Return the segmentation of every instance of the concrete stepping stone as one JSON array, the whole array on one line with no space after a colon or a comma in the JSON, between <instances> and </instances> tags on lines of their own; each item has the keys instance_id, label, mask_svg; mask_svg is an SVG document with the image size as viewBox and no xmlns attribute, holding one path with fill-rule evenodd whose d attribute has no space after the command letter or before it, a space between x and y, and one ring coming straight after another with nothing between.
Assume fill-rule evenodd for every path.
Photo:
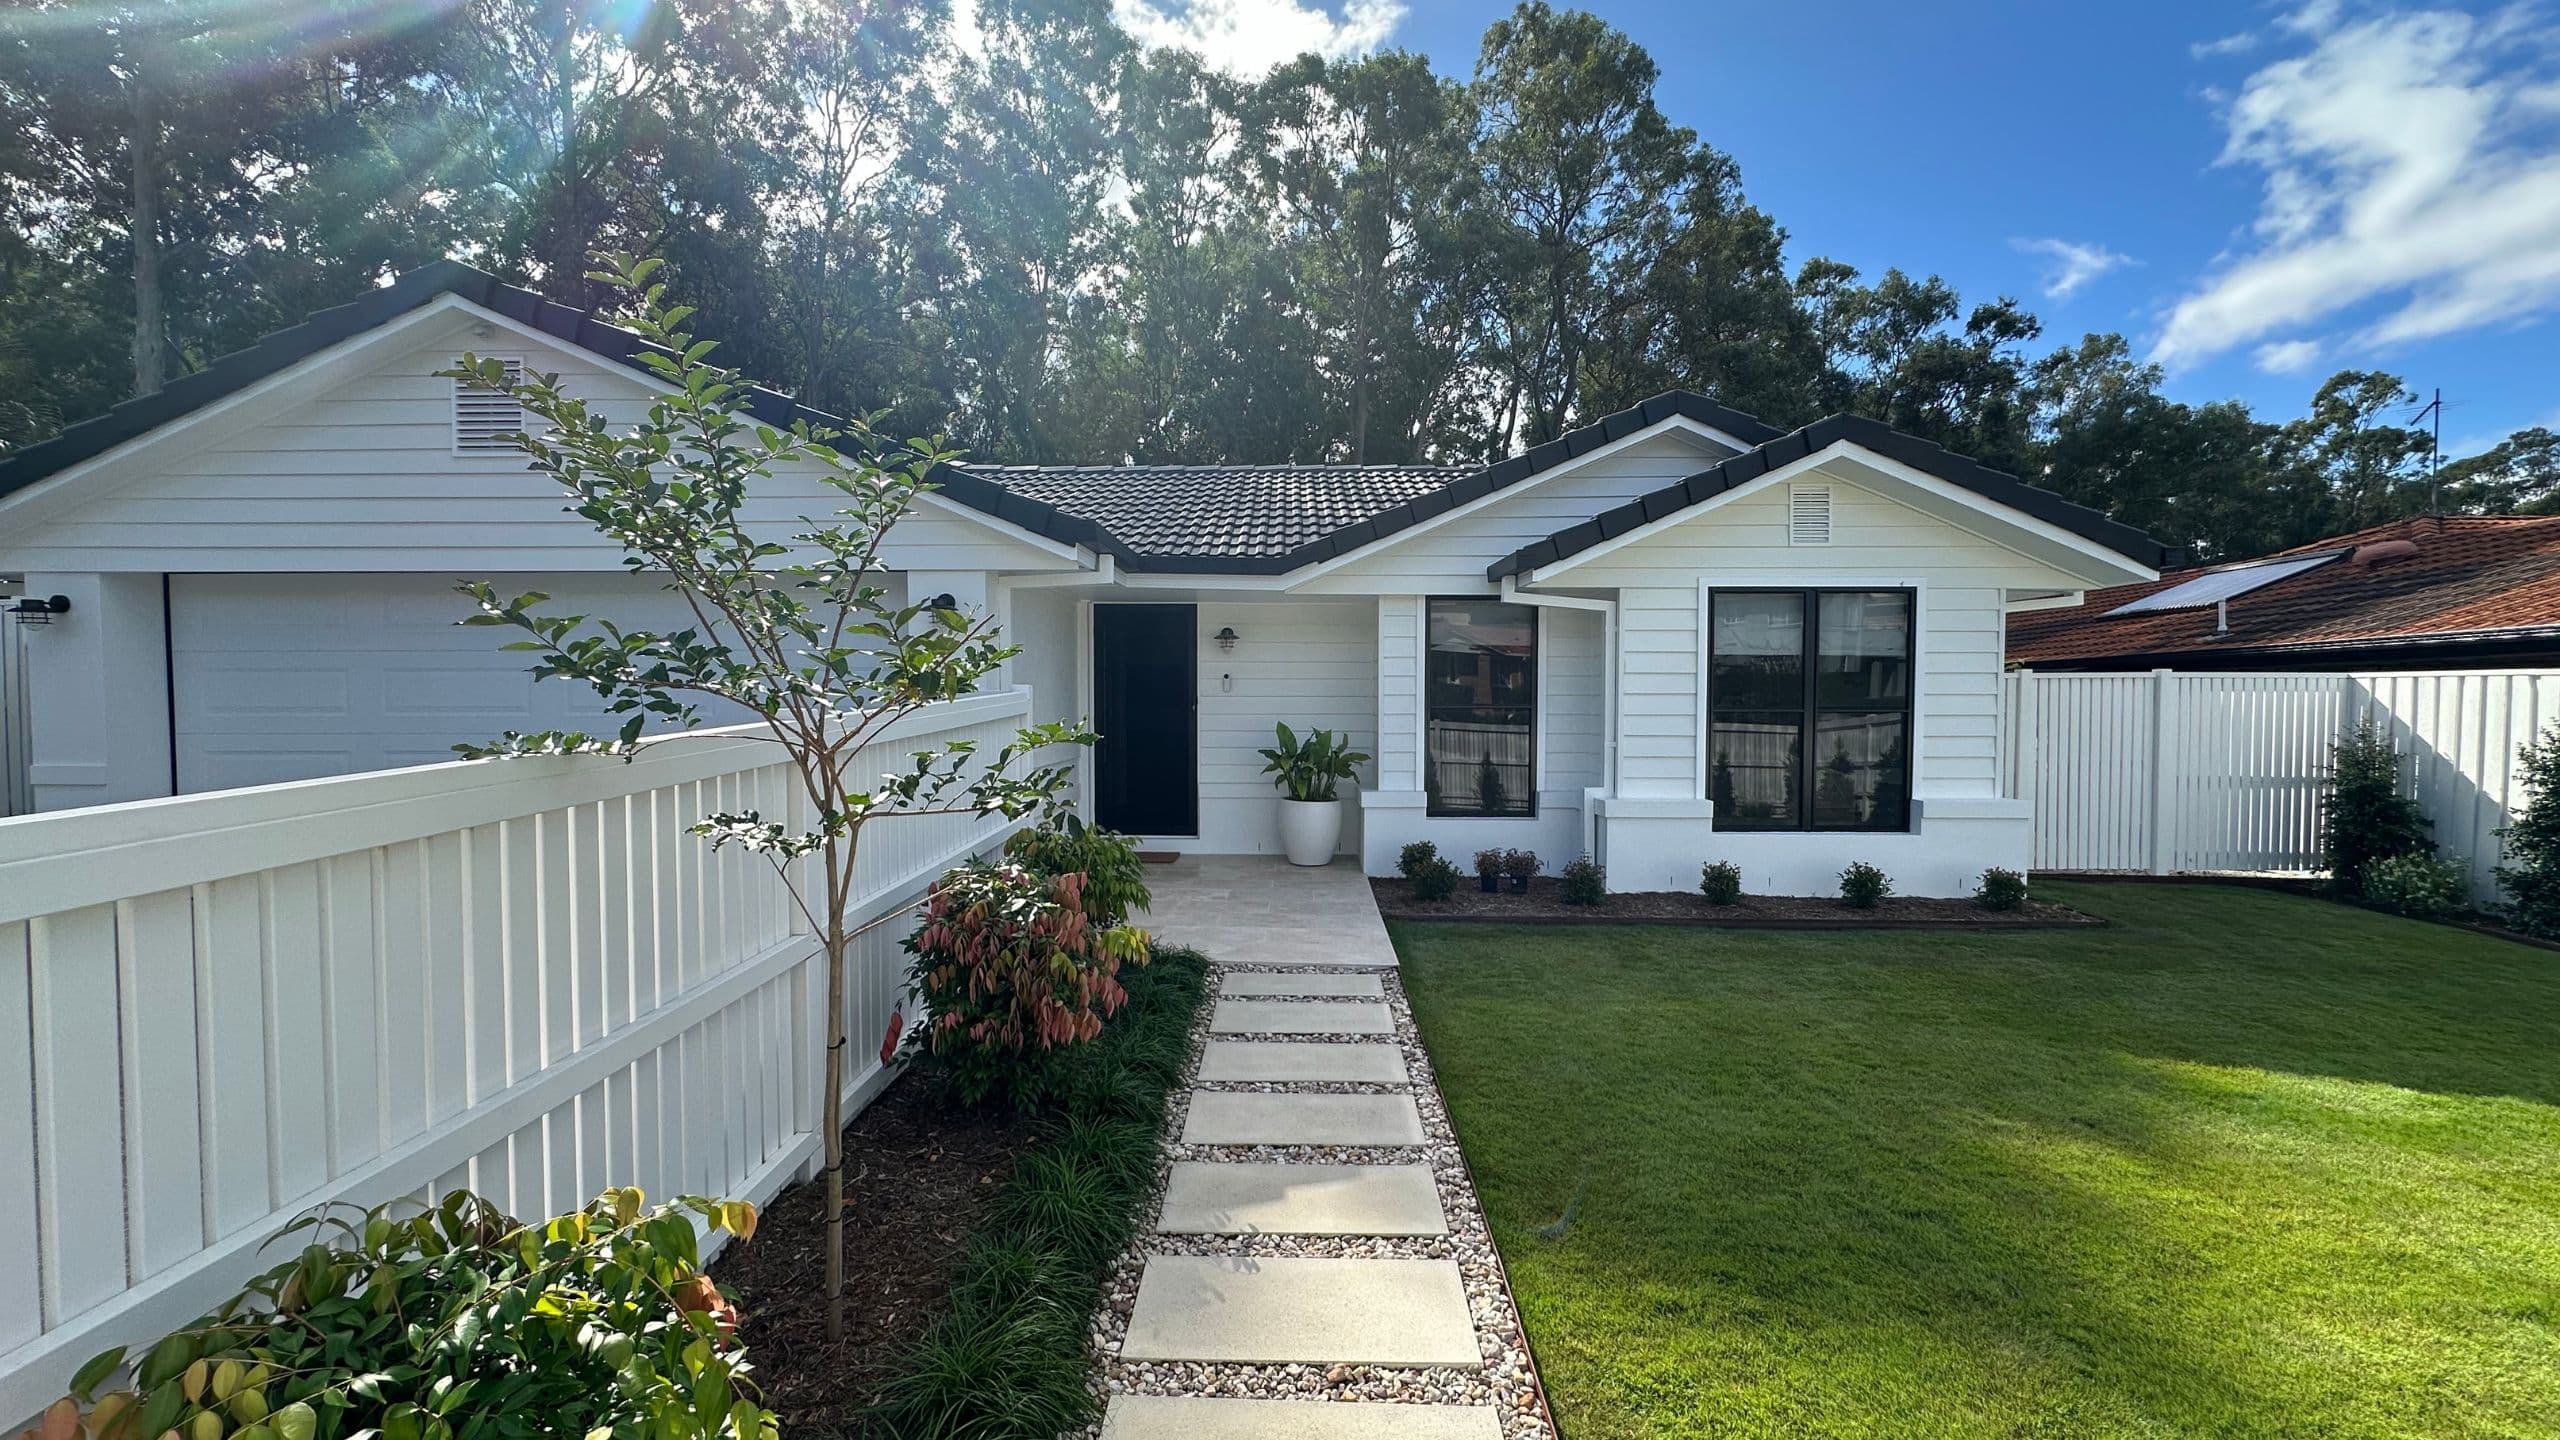
<instances>
[{"instance_id":1,"label":"concrete stepping stone","mask_svg":"<svg viewBox=\"0 0 2560 1440\"><path fill-rule=\"evenodd\" d=\"M1213 1009L1210 1025L1211 1034L1393 1034L1392 1014L1383 1002L1294 1001L1220 998Z\"/></svg>"},{"instance_id":2,"label":"concrete stepping stone","mask_svg":"<svg viewBox=\"0 0 2560 1440\"><path fill-rule=\"evenodd\" d=\"M1426 1143L1421 1118L1411 1094L1328 1094L1193 1091L1180 1143L1198 1145L1416 1146Z\"/></svg>"},{"instance_id":3,"label":"concrete stepping stone","mask_svg":"<svg viewBox=\"0 0 2560 1440\"><path fill-rule=\"evenodd\" d=\"M1244 1164L1180 1162L1172 1166L1156 1228L1159 1233L1432 1236L1445 1234L1447 1229L1433 1173L1425 1165Z\"/></svg>"},{"instance_id":4,"label":"concrete stepping stone","mask_svg":"<svg viewBox=\"0 0 2560 1440\"><path fill-rule=\"evenodd\" d=\"M1132 1395L1119 1395L1108 1403L1101 1440L1501 1440L1502 1431L1495 1406L1475 1406Z\"/></svg>"},{"instance_id":5,"label":"concrete stepping stone","mask_svg":"<svg viewBox=\"0 0 2560 1440\"><path fill-rule=\"evenodd\" d=\"M1120 1353L1129 1359L1264 1364L1358 1364L1481 1368L1482 1363L1459 1268L1455 1261L1376 1258L1267 1258L1159 1255L1147 1261Z\"/></svg>"},{"instance_id":6,"label":"concrete stepping stone","mask_svg":"<svg viewBox=\"0 0 2560 1440\"><path fill-rule=\"evenodd\" d=\"M1197 1078L1204 1082L1253 1083L1309 1083L1313 1082L1403 1084L1411 1079L1399 1047L1390 1043L1360 1042L1265 1042L1213 1039L1206 1044Z\"/></svg>"},{"instance_id":7,"label":"concrete stepping stone","mask_svg":"<svg viewBox=\"0 0 2560 1440\"><path fill-rule=\"evenodd\" d=\"M1383 999L1382 980L1376 974L1351 972L1318 973L1228 972L1222 983L1221 995L1240 997L1340 997Z\"/></svg>"}]
</instances>

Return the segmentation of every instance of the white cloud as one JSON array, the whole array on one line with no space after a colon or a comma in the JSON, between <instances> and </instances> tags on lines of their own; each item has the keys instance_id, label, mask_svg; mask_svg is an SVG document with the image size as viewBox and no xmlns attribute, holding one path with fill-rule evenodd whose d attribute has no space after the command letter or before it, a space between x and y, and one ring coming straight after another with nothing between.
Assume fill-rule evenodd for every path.
<instances>
[{"instance_id":1,"label":"white cloud","mask_svg":"<svg viewBox=\"0 0 2560 1440\"><path fill-rule=\"evenodd\" d=\"M2282 331L2343 325L2346 347L2370 347L2532 319L2560 304L2560 119L2549 100L2560 74L2560 26L2515 8L2484 18L2445 10L2395 11L2344 20L2339 5L2320 0L2282 22L2309 42L2309 52L2269 63L2252 74L2226 108L2227 141L2219 162L2263 171L2262 203L2244 251L2175 303L2153 355L2170 364L2202 360ZM2379 306L2379 318L2344 326L2347 312Z\"/></svg>"},{"instance_id":2,"label":"white cloud","mask_svg":"<svg viewBox=\"0 0 2560 1440\"><path fill-rule=\"evenodd\" d=\"M2047 259L2039 280L2046 298L2062 301L2102 275L2137 262L2098 243L2073 241L2055 237L2014 239L2012 248Z\"/></svg>"},{"instance_id":3,"label":"white cloud","mask_svg":"<svg viewBox=\"0 0 2560 1440\"><path fill-rule=\"evenodd\" d=\"M2211 40L2192 43L2189 48L2192 57L2200 60L2225 57L2246 52L2256 47L2260 38L2255 32L2243 31Z\"/></svg>"},{"instance_id":4,"label":"white cloud","mask_svg":"<svg viewBox=\"0 0 2560 1440\"><path fill-rule=\"evenodd\" d=\"M1402 0L1344 0L1338 16L1317 3L1288 0L1115 0L1114 13L1120 24L1148 48L1179 47L1196 51L1213 67L1236 75L1257 76L1300 54L1312 52L1335 58L1375 49L1390 37L1407 13Z\"/></svg>"},{"instance_id":5,"label":"white cloud","mask_svg":"<svg viewBox=\"0 0 2560 1440\"><path fill-rule=\"evenodd\" d=\"M2259 370L2272 374L2297 374L2306 371L2319 360L2323 350L2319 341L2302 339L2264 344L2254 352L2254 360Z\"/></svg>"}]
</instances>

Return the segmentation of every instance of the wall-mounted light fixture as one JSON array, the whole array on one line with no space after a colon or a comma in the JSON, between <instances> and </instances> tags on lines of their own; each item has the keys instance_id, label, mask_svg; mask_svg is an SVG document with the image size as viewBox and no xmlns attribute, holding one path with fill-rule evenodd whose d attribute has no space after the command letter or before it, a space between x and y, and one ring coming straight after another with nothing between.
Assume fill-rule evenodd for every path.
<instances>
[{"instance_id":1,"label":"wall-mounted light fixture","mask_svg":"<svg viewBox=\"0 0 2560 1440\"><path fill-rule=\"evenodd\" d=\"M24 596L18 599L7 608L7 613L21 623L37 625L49 624L55 615L67 613L72 606L68 596L57 594L49 597Z\"/></svg>"},{"instance_id":2,"label":"wall-mounted light fixture","mask_svg":"<svg viewBox=\"0 0 2560 1440\"><path fill-rule=\"evenodd\" d=\"M1221 629L1213 638L1222 653L1232 653L1241 638L1232 627L1228 626Z\"/></svg>"},{"instance_id":3,"label":"wall-mounted light fixture","mask_svg":"<svg viewBox=\"0 0 2560 1440\"><path fill-rule=\"evenodd\" d=\"M940 610L957 610L957 601L953 594L947 591L928 598L926 603L929 608Z\"/></svg>"}]
</instances>

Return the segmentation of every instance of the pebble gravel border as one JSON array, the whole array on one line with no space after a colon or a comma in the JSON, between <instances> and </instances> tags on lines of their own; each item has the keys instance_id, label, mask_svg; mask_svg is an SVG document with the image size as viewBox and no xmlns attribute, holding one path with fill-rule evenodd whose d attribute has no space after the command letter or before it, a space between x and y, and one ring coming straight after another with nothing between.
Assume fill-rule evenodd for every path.
<instances>
[{"instance_id":1,"label":"pebble gravel border","mask_svg":"<svg viewBox=\"0 0 2560 1440\"><path fill-rule=\"evenodd\" d=\"M1112 1267L1091 1336L1097 1359L1096 1397L1134 1394L1484 1405L1497 1408L1505 1440L1557 1440L1510 1292L1396 972L1380 972L1410 1084L1292 1083L1201 1083L1196 1079L1215 1005L1227 973L1340 973L1314 966L1213 964L1209 993L1201 1006L1182 1077L1170 1097L1155 1191L1143 1208L1139 1237ZM1363 1365L1267 1365L1123 1360L1118 1354L1146 1260L1151 1255L1229 1255L1248 1258L1345 1257L1448 1259L1458 1263L1484 1363L1481 1371ZM1171 1164L1184 1161L1431 1165L1448 1231L1441 1237L1371 1237L1270 1235L1172 1236L1153 1233ZM1420 1147L1190 1146L1177 1143L1193 1089L1289 1093L1413 1093L1427 1140ZM1386 1035L1214 1036L1274 1044L1332 1041L1382 1043ZM1098 1422L1079 1433L1098 1437Z\"/></svg>"}]
</instances>

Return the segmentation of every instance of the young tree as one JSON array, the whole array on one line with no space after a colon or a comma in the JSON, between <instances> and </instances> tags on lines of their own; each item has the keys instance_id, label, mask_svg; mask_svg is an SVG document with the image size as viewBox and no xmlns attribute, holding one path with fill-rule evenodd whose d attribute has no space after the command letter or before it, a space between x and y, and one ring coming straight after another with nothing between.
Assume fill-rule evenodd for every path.
<instances>
[{"instance_id":1,"label":"young tree","mask_svg":"<svg viewBox=\"0 0 2560 1440\"><path fill-rule=\"evenodd\" d=\"M1018 818L1050 807L1071 773L1062 765L1014 766L1051 746L1093 743L1090 730L1055 722L1027 728L981 767L966 740L910 753L905 771L863 775L864 749L907 714L969 693L1012 654L989 619L924 604L894 605L880 583L884 541L949 453L936 442L888 440L859 418L838 429L795 421L787 432L750 418L751 390L736 371L706 361L713 342L698 341L650 277L660 262L614 255L587 277L605 291L638 298L631 326L649 346L639 357L670 388L635 426L617 431L547 374L508 382L503 362L466 355L453 376L511 392L546 429L514 437L537 471L559 483L576 513L624 549L634 571L664 576L695 622L674 632L627 628L605 618L539 612L541 593L504 597L485 581L465 584L480 611L461 623L526 631L511 647L540 654L532 674L587 683L625 723L612 739L576 733L513 734L464 754L631 754L651 719L694 727L704 701L725 701L755 713L791 761L812 818L799 830L752 811L709 815L691 828L717 847L735 844L771 863L821 942L827 967L823 1097L827 1335L840 1339L844 1272L843 1151L844 1008L854 931L846 921L860 844L869 825L896 816L967 813ZM750 531L743 512L751 496L784 470L818 479L844 498L832 521L806 520L788 544Z\"/></svg>"}]
</instances>

